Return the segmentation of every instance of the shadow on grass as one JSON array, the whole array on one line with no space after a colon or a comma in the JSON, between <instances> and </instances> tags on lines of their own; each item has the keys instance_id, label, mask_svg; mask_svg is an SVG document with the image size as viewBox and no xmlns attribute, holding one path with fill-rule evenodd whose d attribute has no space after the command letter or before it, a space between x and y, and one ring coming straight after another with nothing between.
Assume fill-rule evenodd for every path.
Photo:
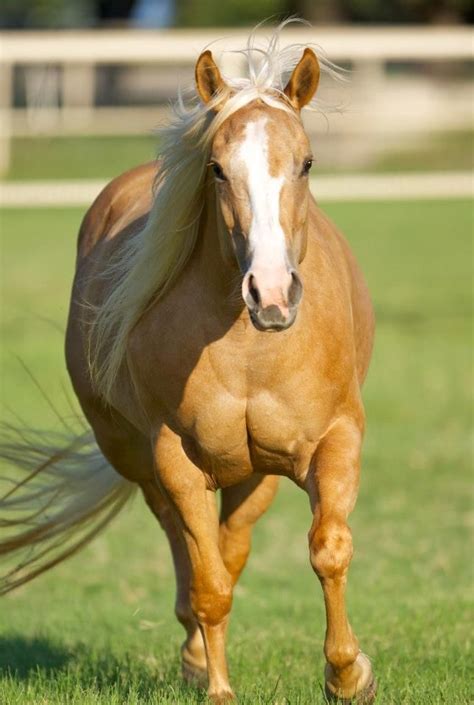
<instances>
[{"instance_id":1,"label":"shadow on grass","mask_svg":"<svg viewBox=\"0 0 474 705\"><path fill-rule=\"evenodd\" d=\"M73 656L72 652L61 646L54 644L49 640L41 637L28 639L20 636L5 636L0 638L0 677L8 676L17 680L26 680L33 671L41 670L46 673L64 670Z\"/></svg>"},{"instance_id":2,"label":"shadow on grass","mask_svg":"<svg viewBox=\"0 0 474 705\"><path fill-rule=\"evenodd\" d=\"M205 692L184 684L181 678L180 669L177 659L171 659L165 664L148 665L133 654L124 654L123 659L106 650L99 652L90 650L86 645L78 643L69 647L45 637L28 638L16 635L0 636L0 679L7 679L12 682L34 684L40 679L44 686L45 681L58 682L67 674L74 684L84 690L91 690L105 695L113 693L119 696L119 702L126 702L131 694L139 698L139 702L144 703L151 701L155 702L160 693L169 697L170 693L183 696L190 696L191 702L205 702Z\"/></svg>"}]
</instances>

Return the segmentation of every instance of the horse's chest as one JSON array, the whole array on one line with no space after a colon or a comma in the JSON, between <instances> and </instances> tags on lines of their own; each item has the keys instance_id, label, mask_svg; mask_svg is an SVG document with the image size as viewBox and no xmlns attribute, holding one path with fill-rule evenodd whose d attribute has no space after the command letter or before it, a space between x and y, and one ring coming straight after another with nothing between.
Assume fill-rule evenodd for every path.
<instances>
[{"instance_id":1,"label":"horse's chest","mask_svg":"<svg viewBox=\"0 0 474 705\"><path fill-rule=\"evenodd\" d=\"M190 404L181 415L181 421L192 438L203 469L212 474L221 487L243 479L252 472L258 472L301 477L306 471L317 443L319 429L318 414L308 414L309 399L305 406L302 401L291 403L276 392L260 391L247 397L235 397L226 390L220 389L207 399L205 404Z\"/></svg>"},{"instance_id":2,"label":"horse's chest","mask_svg":"<svg viewBox=\"0 0 474 705\"><path fill-rule=\"evenodd\" d=\"M152 358L137 358L133 373L146 398L149 418L153 415L179 433L193 453L193 460L221 486L234 484L254 472L285 475L300 478L305 474L318 442L328 425L339 394L333 375L328 375L327 348L311 337L308 327L302 321L294 331L279 333L277 337L263 337L240 321L232 327L224 326L223 331L213 330L204 337L205 324L196 313L195 317L189 316L187 324L176 316L142 321L152 339L161 332L160 345L152 349ZM133 349L129 359L134 360Z\"/></svg>"},{"instance_id":3,"label":"horse's chest","mask_svg":"<svg viewBox=\"0 0 474 705\"><path fill-rule=\"evenodd\" d=\"M274 472L296 477L300 477L306 473L311 457L314 452L320 432L321 421L314 399L301 399L301 394L290 398L286 395L261 390L249 398L247 405L246 424L250 451L257 470L270 473Z\"/></svg>"}]
</instances>

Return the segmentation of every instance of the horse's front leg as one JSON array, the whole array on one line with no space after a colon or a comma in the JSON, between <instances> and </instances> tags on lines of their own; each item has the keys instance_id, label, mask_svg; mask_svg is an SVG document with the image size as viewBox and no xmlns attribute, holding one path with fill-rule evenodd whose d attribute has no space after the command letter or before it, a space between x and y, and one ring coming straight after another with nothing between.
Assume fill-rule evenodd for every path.
<instances>
[{"instance_id":1,"label":"horse's front leg","mask_svg":"<svg viewBox=\"0 0 474 705\"><path fill-rule=\"evenodd\" d=\"M369 659L360 651L357 639L352 630L347 617L345 601L345 592L348 570L353 551L351 532L347 524L347 519L355 504L359 482L360 455L363 423L361 419L357 421L344 417L334 425L320 443L307 482L307 487L313 507L314 517L309 536L310 558L312 566L319 578L323 589L326 610L327 626L324 649L327 662L325 672L327 698L347 702L371 703L375 696L375 683Z\"/></svg>"},{"instance_id":2,"label":"horse's front leg","mask_svg":"<svg viewBox=\"0 0 474 705\"><path fill-rule=\"evenodd\" d=\"M202 633L206 652L209 684L208 695L214 703L226 703L234 698L229 682L225 650L225 640L232 599L232 581L223 561L219 548L218 514L215 501L209 501L209 493L203 473L188 457L183 448L181 439L168 428L163 427L155 444L155 460L158 479L163 490L174 509L181 526L190 564L190 602L192 611Z\"/></svg>"}]
</instances>

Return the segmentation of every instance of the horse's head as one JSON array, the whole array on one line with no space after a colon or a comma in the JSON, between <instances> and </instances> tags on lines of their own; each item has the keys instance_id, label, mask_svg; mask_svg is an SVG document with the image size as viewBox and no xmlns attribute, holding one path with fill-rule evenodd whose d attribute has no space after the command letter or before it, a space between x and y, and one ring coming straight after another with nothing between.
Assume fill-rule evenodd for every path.
<instances>
[{"instance_id":1,"label":"horse's head","mask_svg":"<svg viewBox=\"0 0 474 705\"><path fill-rule=\"evenodd\" d=\"M319 82L319 63L311 49L306 49L282 94L275 93L270 106L266 101L255 99L233 112L216 130L211 147L210 162L216 186L217 199L225 230L243 276L242 293L253 323L259 330L272 331L284 330L294 322L303 291L298 266L305 256L307 235L309 196L308 174L312 163L311 148L298 113L313 97ZM217 111L225 105L226 97L231 95L231 90L225 83L209 51L200 56L196 66L196 81L199 94L205 103L213 99ZM215 103L216 95L222 97Z\"/></svg>"}]
</instances>

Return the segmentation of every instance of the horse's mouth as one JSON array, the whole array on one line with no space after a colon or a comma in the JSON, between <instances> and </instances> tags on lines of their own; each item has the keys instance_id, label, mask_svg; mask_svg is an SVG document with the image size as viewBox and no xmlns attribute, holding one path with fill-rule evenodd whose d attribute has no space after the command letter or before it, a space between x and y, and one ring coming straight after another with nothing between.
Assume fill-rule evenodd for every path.
<instances>
[{"instance_id":1,"label":"horse's mouth","mask_svg":"<svg viewBox=\"0 0 474 705\"><path fill-rule=\"evenodd\" d=\"M263 309L253 310L249 309L249 313L252 323L257 330L264 332L280 332L286 330L292 326L296 318L297 311L297 307L294 307L289 310L289 314L285 317L276 304Z\"/></svg>"}]
</instances>

